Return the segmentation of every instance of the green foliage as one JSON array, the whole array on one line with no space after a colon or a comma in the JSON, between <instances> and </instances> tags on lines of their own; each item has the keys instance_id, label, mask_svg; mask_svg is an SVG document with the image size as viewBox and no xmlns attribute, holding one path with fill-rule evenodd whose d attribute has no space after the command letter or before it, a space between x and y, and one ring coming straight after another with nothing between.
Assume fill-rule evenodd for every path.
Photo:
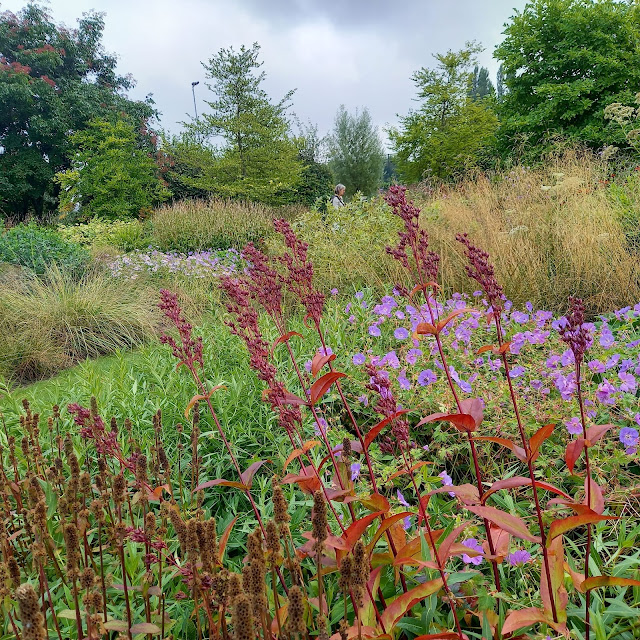
<instances>
[{"instance_id":1,"label":"green foliage","mask_svg":"<svg viewBox=\"0 0 640 640\"><path fill-rule=\"evenodd\" d=\"M496 91L490 78L488 69L485 67L479 67L477 64L474 68L469 96L474 100L480 100L485 98L495 96Z\"/></svg>"},{"instance_id":2,"label":"green foliage","mask_svg":"<svg viewBox=\"0 0 640 640\"><path fill-rule=\"evenodd\" d=\"M154 335L156 324L154 305L155 289L146 288L130 283L125 287L117 280L105 274L90 272L78 280L54 265L46 271L44 277L26 276L0 280L0 374L18 381L49 376L86 358L93 358L122 349L131 348L141 344Z\"/></svg>"},{"instance_id":3,"label":"green foliage","mask_svg":"<svg viewBox=\"0 0 640 640\"><path fill-rule=\"evenodd\" d=\"M60 210L63 215L71 215L85 220L95 216L110 219L127 218L149 214L153 206L167 199L170 194L159 177L156 164L146 149L139 147L133 125L121 119L112 122L97 119L90 121L86 129L77 132L70 137L75 150L71 169L56 174L55 179L60 185Z\"/></svg>"},{"instance_id":4,"label":"green foliage","mask_svg":"<svg viewBox=\"0 0 640 640\"><path fill-rule=\"evenodd\" d=\"M300 126L301 131L297 141L299 147L298 156L303 165L300 182L296 189L295 201L311 207L318 203L325 204L334 187L333 176L329 167L326 163L322 162L321 153L323 142L318 135L317 126L310 123L305 126Z\"/></svg>"},{"instance_id":5,"label":"green foliage","mask_svg":"<svg viewBox=\"0 0 640 640\"><path fill-rule=\"evenodd\" d=\"M505 31L505 38L495 51L496 57L502 61L507 92L501 104L502 126L499 141L503 152L508 154L514 146L523 146L529 155L538 156L545 151L549 139L556 136L580 142L595 148L622 140L620 133L605 123L603 117L604 107L613 102L630 103L640 84L640 5L635 2L620 2L616 0L531 0L522 11L517 11Z\"/></svg>"},{"instance_id":6,"label":"green foliage","mask_svg":"<svg viewBox=\"0 0 640 640\"><path fill-rule=\"evenodd\" d=\"M175 251L187 253L194 250L235 248L239 249L249 242L259 242L273 232L273 217L293 218L298 210L294 207L273 208L256 203L212 199L207 201L187 200L163 207L154 212L151 221L152 229L151 236L153 245L165 251Z\"/></svg>"},{"instance_id":7,"label":"green foliage","mask_svg":"<svg viewBox=\"0 0 640 640\"><path fill-rule=\"evenodd\" d=\"M258 61L260 47L256 42L249 50L243 45L237 53L233 48L222 49L205 64L206 75L212 82L209 87L216 97L207 103L213 112L204 114L189 128L195 136L179 158L179 174L174 170L174 177L190 188L206 191L216 197L259 201L272 204L290 201L294 186L299 183L302 166L297 157L297 148L290 135L290 127L287 115L293 90L275 104L261 87L266 77L264 71L258 72L263 63ZM225 143L219 148L205 142L212 136L221 137Z\"/></svg>"},{"instance_id":8,"label":"green foliage","mask_svg":"<svg viewBox=\"0 0 640 640\"><path fill-rule=\"evenodd\" d=\"M100 219L95 219L85 223L78 223L74 225L59 225L57 230L62 238L76 243L88 248L100 248L113 247L127 252L148 247L151 241L149 224L136 220L125 221L121 220L108 221Z\"/></svg>"},{"instance_id":9,"label":"green foliage","mask_svg":"<svg viewBox=\"0 0 640 640\"><path fill-rule=\"evenodd\" d=\"M0 13L0 114L0 144L5 150L0 156L0 210L4 215L21 220L29 214L44 215L56 208L57 190L52 180L55 173L70 168L68 131L81 131L93 117L109 117L122 112L129 114L134 122L142 123L155 114L150 99L144 102L128 100L125 92L133 86L132 78L116 74L116 57L105 52L101 42L104 25L103 15L91 12L83 15L76 29L71 30L55 24L45 8L34 4L29 4L16 15L10 12ZM146 134L140 136L141 142L146 138Z\"/></svg>"},{"instance_id":10,"label":"green foliage","mask_svg":"<svg viewBox=\"0 0 640 640\"><path fill-rule=\"evenodd\" d=\"M85 268L89 258L88 253L79 244L62 238L55 230L41 227L32 223L27 225L18 225L5 232L0 238L0 261L24 267L38 274L43 274L49 266L55 263L64 270L77 274Z\"/></svg>"},{"instance_id":11,"label":"green foliage","mask_svg":"<svg viewBox=\"0 0 640 640\"><path fill-rule=\"evenodd\" d=\"M382 143L376 128L373 124L369 111L365 108L360 113L350 114L342 104L336 115L333 132L328 138L329 156L329 164L336 181L345 184L347 191L352 194L360 191L366 196L372 195L381 184L384 162L385 158Z\"/></svg>"},{"instance_id":12,"label":"green foliage","mask_svg":"<svg viewBox=\"0 0 640 640\"><path fill-rule=\"evenodd\" d=\"M389 134L396 153L398 171L402 179L409 182L416 182L426 178L452 179L463 170L480 162L498 127L498 120L488 100L477 100L480 90L476 87L477 96L472 94L474 58L481 48L469 42L466 48L460 51L434 55L438 65L433 69L423 68L412 76L418 90L418 98L422 103L420 107L400 119L400 128L390 130Z\"/></svg>"}]
</instances>

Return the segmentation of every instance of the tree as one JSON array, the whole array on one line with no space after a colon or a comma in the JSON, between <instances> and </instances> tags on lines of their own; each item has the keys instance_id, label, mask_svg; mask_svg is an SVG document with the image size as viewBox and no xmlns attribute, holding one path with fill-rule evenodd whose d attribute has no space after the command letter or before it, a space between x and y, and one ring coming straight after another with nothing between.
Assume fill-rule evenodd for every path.
<instances>
[{"instance_id":1,"label":"tree","mask_svg":"<svg viewBox=\"0 0 640 640\"><path fill-rule=\"evenodd\" d=\"M329 165L337 181L344 183L350 193L361 192L367 196L373 194L381 183L385 157L384 150L377 128L373 124L369 112L365 107L361 113L350 114L341 104L335 119L333 132L328 138Z\"/></svg>"},{"instance_id":2,"label":"tree","mask_svg":"<svg viewBox=\"0 0 640 640\"><path fill-rule=\"evenodd\" d=\"M198 178L184 178L191 186L208 191L218 196L277 203L291 198L291 193L299 181L302 166L297 157L298 151L290 133L290 124L287 116L293 91L289 91L279 102L273 103L262 87L266 76L264 71L258 72L263 63L258 61L260 46L256 43L249 49L243 45L237 53L233 48L222 49L205 64L206 76L214 82L207 85L217 99L207 102L212 111L201 116L200 121L190 126L204 147L209 149L208 158L213 161L197 167ZM215 143L215 138L223 140L219 147Z\"/></svg>"},{"instance_id":3,"label":"tree","mask_svg":"<svg viewBox=\"0 0 640 640\"><path fill-rule=\"evenodd\" d=\"M87 13L78 22L78 28L70 30L55 24L45 9L34 4L29 4L16 15L10 12L0 13L0 140L0 212L16 219L23 219L30 214L43 215L57 206L57 187L52 179L56 173L70 166L68 133L82 130L93 117L112 118L114 114L127 113L137 125L144 125L155 113L151 101L142 102L129 100L125 92L135 84L131 77L116 74L116 57L104 52L101 42L104 25L102 14Z\"/></svg>"},{"instance_id":4,"label":"tree","mask_svg":"<svg viewBox=\"0 0 640 640\"><path fill-rule=\"evenodd\" d=\"M495 95L495 89L490 79L488 68L476 66L474 68L470 93L470 97L474 100L478 100Z\"/></svg>"},{"instance_id":5,"label":"tree","mask_svg":"<svg viewBox=\"0 0 640 640\"><path fill-rule=\"evenodd\" d=\"M330 168L322 159L323 140L319 137L317 125L309 123L305 125L298 123L299 133L297 138L298 146L298 157L303 166L300 183L297 188L295 200L304 204L309 207L314 206L318 201L325 202L333 190L333 178Z\"/></svg>"},{"instance_id":6,"label":"tree","mask_svg":"<svg viewBox=\"0 0 640 640\"><path fill-rule=\"evenodd\" d=\"M437 62L435 69L423 68L416 72L412 78L418 89L419 108L400 118L400 129L390 129L389 134L396 153L396 161L399 174L405 181L414 182L432 176L442 179L451 179L460 171L479 162L485 149L492 142L499 120L487 100L475 100L469 94L473 83L475 55L482 49L474 43L467 43L466 48L458 52L449 51L445 54L434 55Z\"/></svg>"},{"instance_id":7,"label":"tree","mask_svg":"<svg viewBox=\"0 0 640 640\"><path fill-rule=\"evenodd\" d=\"M525 141L532 154L542 153L547 138L560 136L596 148L618 140L619 132L605 122L603 117L606 106L614 102L629 103L640 86L640 3L612 0L531 0L521 12L516 12L505 31L505 40L496 48L495 56L502 61L507 92L501 103L502 124L500 139L501 148L507 153L519 141Z\"/></svg>"},{"instance_id":8,"label":"tree","mask_svg":"<svg viewBox=\"0 0 640 640\"><path fill-rule=\"evenodd\" d=\"M496 80L496 95L499 102L503 98L506 91L505 85L504 70L504 66L505 65L501 64L498 69Z\"/></svg>"},{"instance_id":9,"label":"tree","mask_svg":"<svg viewBox=\"0 0 640 640\"><path fill-rule=\"evenodd\" d=\"M74 218L85 219L95 216L113 219L138 216L150 213L153 206L168 198L170 194L158 174L158 166L146 149L140 147L133 124L122 119L113 122L97 119L91 121L86 129L77 132L71 136L71 142L76 150L71 168L56 175L56 180L61 186L60 209L63 214L75 214Z\"/></svg>"}]
</instances>

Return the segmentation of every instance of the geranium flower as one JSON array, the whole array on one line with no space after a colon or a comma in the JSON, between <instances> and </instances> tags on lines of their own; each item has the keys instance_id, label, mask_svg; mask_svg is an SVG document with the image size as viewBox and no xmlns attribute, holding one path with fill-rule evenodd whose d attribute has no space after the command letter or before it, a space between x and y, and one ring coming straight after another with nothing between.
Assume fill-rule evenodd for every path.
<instances>
[{"instance_id":1,"label":"geranium flower","mask_svg":"<svg viewBox=\"0 0 640 640\"><path fill-rule=\"evenodd\" d=\"M476 556L472 557L463 552L462 559L465 563L469 564L478 565L483 562L483 551L482 547L479 543L475 538L470 538L462 541L462 545L472 550L480 552L481 555Z\"/></svg>"},{"instance_id":2,"label":"geranium flower","mask_svg":"<svg viewBox=\"0 0 640 640\"><path fill-rule=\"evenodd\" d=\"M524 550L518 550L514 552L507 555L507 560L511 566L521 566L525 564L530 561L531 555L528 551Z\"/></svg>"}]
</instances>

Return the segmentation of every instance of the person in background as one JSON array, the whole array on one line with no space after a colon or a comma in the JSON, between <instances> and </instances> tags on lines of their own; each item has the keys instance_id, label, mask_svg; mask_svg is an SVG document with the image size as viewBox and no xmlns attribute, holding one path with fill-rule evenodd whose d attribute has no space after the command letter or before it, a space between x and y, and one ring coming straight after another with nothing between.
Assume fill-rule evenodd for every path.
<instances>
[{"instance_id":1,"label":"person in background","mask_svg":"<svg viewBox=\"0 0 640 640\"><path fill-rule=\"evenodd\" d=\"M342 199L346 189L344 185L338 184L335 188L334 195L332 199L332 203L333 207L337 209L346 205Z\"/></svg>"}]
</instances>

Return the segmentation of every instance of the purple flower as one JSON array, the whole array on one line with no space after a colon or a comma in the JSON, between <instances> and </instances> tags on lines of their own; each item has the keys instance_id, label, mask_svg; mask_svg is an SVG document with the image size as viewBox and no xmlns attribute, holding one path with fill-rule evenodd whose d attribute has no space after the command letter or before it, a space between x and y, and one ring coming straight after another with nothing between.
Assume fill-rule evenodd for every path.
<instances>
[{"instance_id":1,"label":"purple flower","mask_svg":"<svg viewBox=\"0 0 640 640\"><path fill-rule=\"evenodd\" d=\"M318 349L318 353L323 356L328 356L333 355L333 350L329 347L321 347Z\"/></svg>"},{"instance_id":2,"label":"purple flower","mask_svg":"<svg viewBox=\"0 0 640 640\"><path fill-rule=\"evenodd\" d=\"M422 350L414 348L409 350L408 351L405 357L406 362L411 365L414 365L416 362L418 357L422 356L423 354Z\"/></svg>"},{"instance_id":3,"label":"purple flower","mask_svg":"<svg viewBox=\"0 0 640 640\"><path fill-rule=\"evenodd\" d=\"M529 315L519 311L513 311L511 314L511 320L516 323L521 324L527 323L529 319Z\"/></svg>"},{"instance_id":4,"label":"purple flower","mask_svg":"<svg viewBox=\"0 0 640 640\"><path fill-rule=\"evenodd\" d=\"M336 288L332 288L330 291L331 295L333 296L337 296L338 292L338 289Z\"/></svg>"},{"instance_id":5,"label":"purple flower","mask_svg":"<svg viewBox=\"0 0 640 640\"><path fill-rule=\"evenodd\" d=\"M401 320L405 319L405 313L401 311L397 311L395 314L396 318L400 319Z\"/></svg>"},{"instance_id":6,"label":"purple flower","mask_svg":"<svg viewBox=\"0 0 640 640\"><path fill-rule=\"evenodd\" d=\"M311 360L307 360L304 364L304 366L305 370L309 373L311 373L312 366L312 362Z\"/></svg>"},{"instance_id":7,"label":"purple flower","mask_svg":"<svg viewBox=\"0 0 640 640\"><path fill-rule=\"evenodd\" d=\"M573 417L569 420L564 422L565 426L566 426L569 433L573 435L578 435L583 433L582 423L578 417Z\"/></svg>"},{"instance_id":8,"label":"purple flower","mask_svg":"<svg viewBox=\"0 0 640 640\"><path fill-rule=\"evenodd\" d=\"M350 301L345 307L345 313L349 313L351 309L352 304Z\"/></svg>"},{"instance_id":9,"label":"purple flower","mask_svg":"<svg viewBox=\"0 0 640 640\"><path fill-rule=\"evenodd\" d=\"M381 335L381 331L379 327L376 325L370 325L368 328L368 334L374 337L378 337Z\"/></svg>"},{"instance_id":10,"label":"purple flower","mask_svg":"<svg viewBox=\"0 0 640 640\"><path fill-rule=\"evenodd\" d=\"M368 406L368 396L363 394L364 395L362 395L358 397L358 401L364 405L364 406Z\"/></svg>"},{"instance_id":11,"label":"purple flower","mask_svg":"<svg viewBox=\"0 0 640 640\"><path fill-rule=\"evenodd\" d=\"M398 340L404 340L409 337L409 333L407 329L403 327L398 327L394 332L394 337Z\"/></svg>"},{"instance_id":12,"label":"purple flower","mask_svg":"<svg viewBox=\"0 0 640 640\"><path fill-rule=\"evenodd\" d=\"M399 375L398 378L398 383L401 389L406 390L410 390L411 388L411 382L407 379L406 374L406 369L403 369Z\"/></svg>"},{"instance_id":13,"label":"purple flower","mask_svg":"<svg viewBox=\"0 0 640 640\"><path fill-rule=\"evenodd\" d=\"M406 507L409 508L410 506L407 502L400 490L397 490L397 498L400 503L401 504Z\"/></svg>"},{"instance_id":14,"label":"purple flower","mask_svg":"<svg viewBox=\"0 0 640 640\"><path fill-rule=\"evenodd\" d=\"M604 348L609 348L615 344L615 339L612 332L610 328L607 324L603 324L602 326L600 338L600 345Z\"/></svg>"},{"instance_id":15,"label":"purple flower","mask_svg":"<svg viewBox=\"0 0 640 640\"><path fill-rule=\"evenodd\" d=\"M365 363L366 361L366 357L363 353L358 353L353 356L352 360L354 365L361 365Z\"/></svg>"},{"instance_id":16,"label":"purple flower","mask_svg":"<svg viewBox=\"0 0 640 640\"><path fill-rule=\"evenodd\" d=\"M348 319L348 321L351 325L352 324L355 322L355 317L354 315L350 315Z\"/></svg>"},{"instance_id":17,"label":"purple flower","mask_svg":"<svg viewBox=\"0 0 640 640\"><path fill-rule=\"evenodd\" d=\"M443 486L452 486L453 484L452 479L445 471L442 472L437 475L441 478ZM450 497L452 497L456 496L454 492L449 492Z\"/></svg>"},{"instance_id":18,"label":"purple flower","mask_svg":"<svg viewBox=\"0 0 640 640\"><path fill-rule=\"evenodd\" d=\"M632 374L620 371L618 376L622 383L619 389L624 392L635 393L637 387L637 383L635 378Z\"/></svg>"},{"instance_id":19,"label":"purple flower","mask_svg":"<svg viewBox=\"0 0 640 640\"><path fill-rule=\"evenodd\" d=\"M360 463L355 462L350 465L351 475L351 481L356 481L360 475L361 467Z\"/></svg>"},{"instance_id":20,"label":"purple flower","mask_svg":"<svg viewBox=\"0 0 640 640\"><path fill-rule=\"evenodd\" d=\"M462 541L462 545L472 550L480 552L480 555L472 557L466 554L467 553L462 554L462 559L465 563L469 564L478 565L482 563L483 559L483 551L482 547L479 543L475 538L470 538Z\"/></svg>"},{"instance_id":21,"label":"purple flower","mask_svg":"<svg viewBox=\"0 0 640 640\"><path fill-rule=\"evenodd\" d=\"M394 349L385 355L380 361L380 365L386 365L394 369L398 369L400 366L400 362Z\"/></svg>"},{"instance_id":22,"label":"purple flower","mask_svg":"<svg viewBox=\"0 0 640 640\"><path fill-rule=\"evenodd\" d=\"M514 367L510 370L509 377L513 379L518 377L522 375L526 372L525 368L521 366L518 366Z\"/></svg>"},{"instance_id":23,"label":"purple flower","mask_svg":"<svg viewBox=\"0 0 640 640\"><path fill-rule=\"evenodd\" d=\"M620 442L627 447L634 447L638 445L640 437L638 432L635 428L629 427L623 427L620 431L619 438Z\"/></svg>"},{"instance_id":24,"label":"purple flower","mask_svg":"<svg viewBox=\"0 0 640 640\"><path fill-rule=\"evenodd\" d=\"M507 559L511 566L521 566L525 564L530 561L531 555L528 551L524 550L518 550L514 552L507 555Z\"/></svg>"},{"instance_id":25,"label":"purple flower","mask_svg":"<svg viewBox=\"0 0 640 640\"><path fill-rule=\"evenodd\" d=\"M616 390L614 386L606 379L597 387L596 396L599 402L606 405L612 405L615 403L615 399L616 398L612 397Z\"/></svg>"},{"instance_id":26,"label":"purple flower","mask_svg":"<svg viewBox=\"0 0 640 640\"><path fill-rule=\"evenodd\" d=\"M361 291L357 291L355 295L355 298L359 300L362 300L364 296L364 293Z\"/></svg>"},{"instance_id":27,"label":"purple flower","mask_svg":"<svg viewBox=\"0 0 640 640\"><path fill-rule=\"evenodd\" d=\"M431 369L427 369L420 372L417 381L420 386L427 386L437 381L437 377Z\"/></svg>"},{"instance_id":28,"label":"purple flower","mask_svg":"<svg viewBox=\"0 0 640 640\"><path fill-rule=\"evenodd\" d=\"M320 417L314 426L315 435L318 436L326 434L328 427L328 423L324 418Z\"/></svg>"},{"instance_id":29,"label":"purple flower","mask_svg":"<svg viewBox=\"0 0 640 640\"><path fill-rule=\"evenodd\" d=\"M603 373L606 369L605 364L598 360L592 360L587 365L590 370L595 373Z\"/></svg>"},{"instance_id":30,"label":"purple flower","mask_svg":"<svg viewBox=\"0 0 640 640\"><path fill-rule=\"evenodd\" d=\"M411 526L411 516L406 516L403 520L403 528L406 532Z\"/></svg>"}]
</instances>

